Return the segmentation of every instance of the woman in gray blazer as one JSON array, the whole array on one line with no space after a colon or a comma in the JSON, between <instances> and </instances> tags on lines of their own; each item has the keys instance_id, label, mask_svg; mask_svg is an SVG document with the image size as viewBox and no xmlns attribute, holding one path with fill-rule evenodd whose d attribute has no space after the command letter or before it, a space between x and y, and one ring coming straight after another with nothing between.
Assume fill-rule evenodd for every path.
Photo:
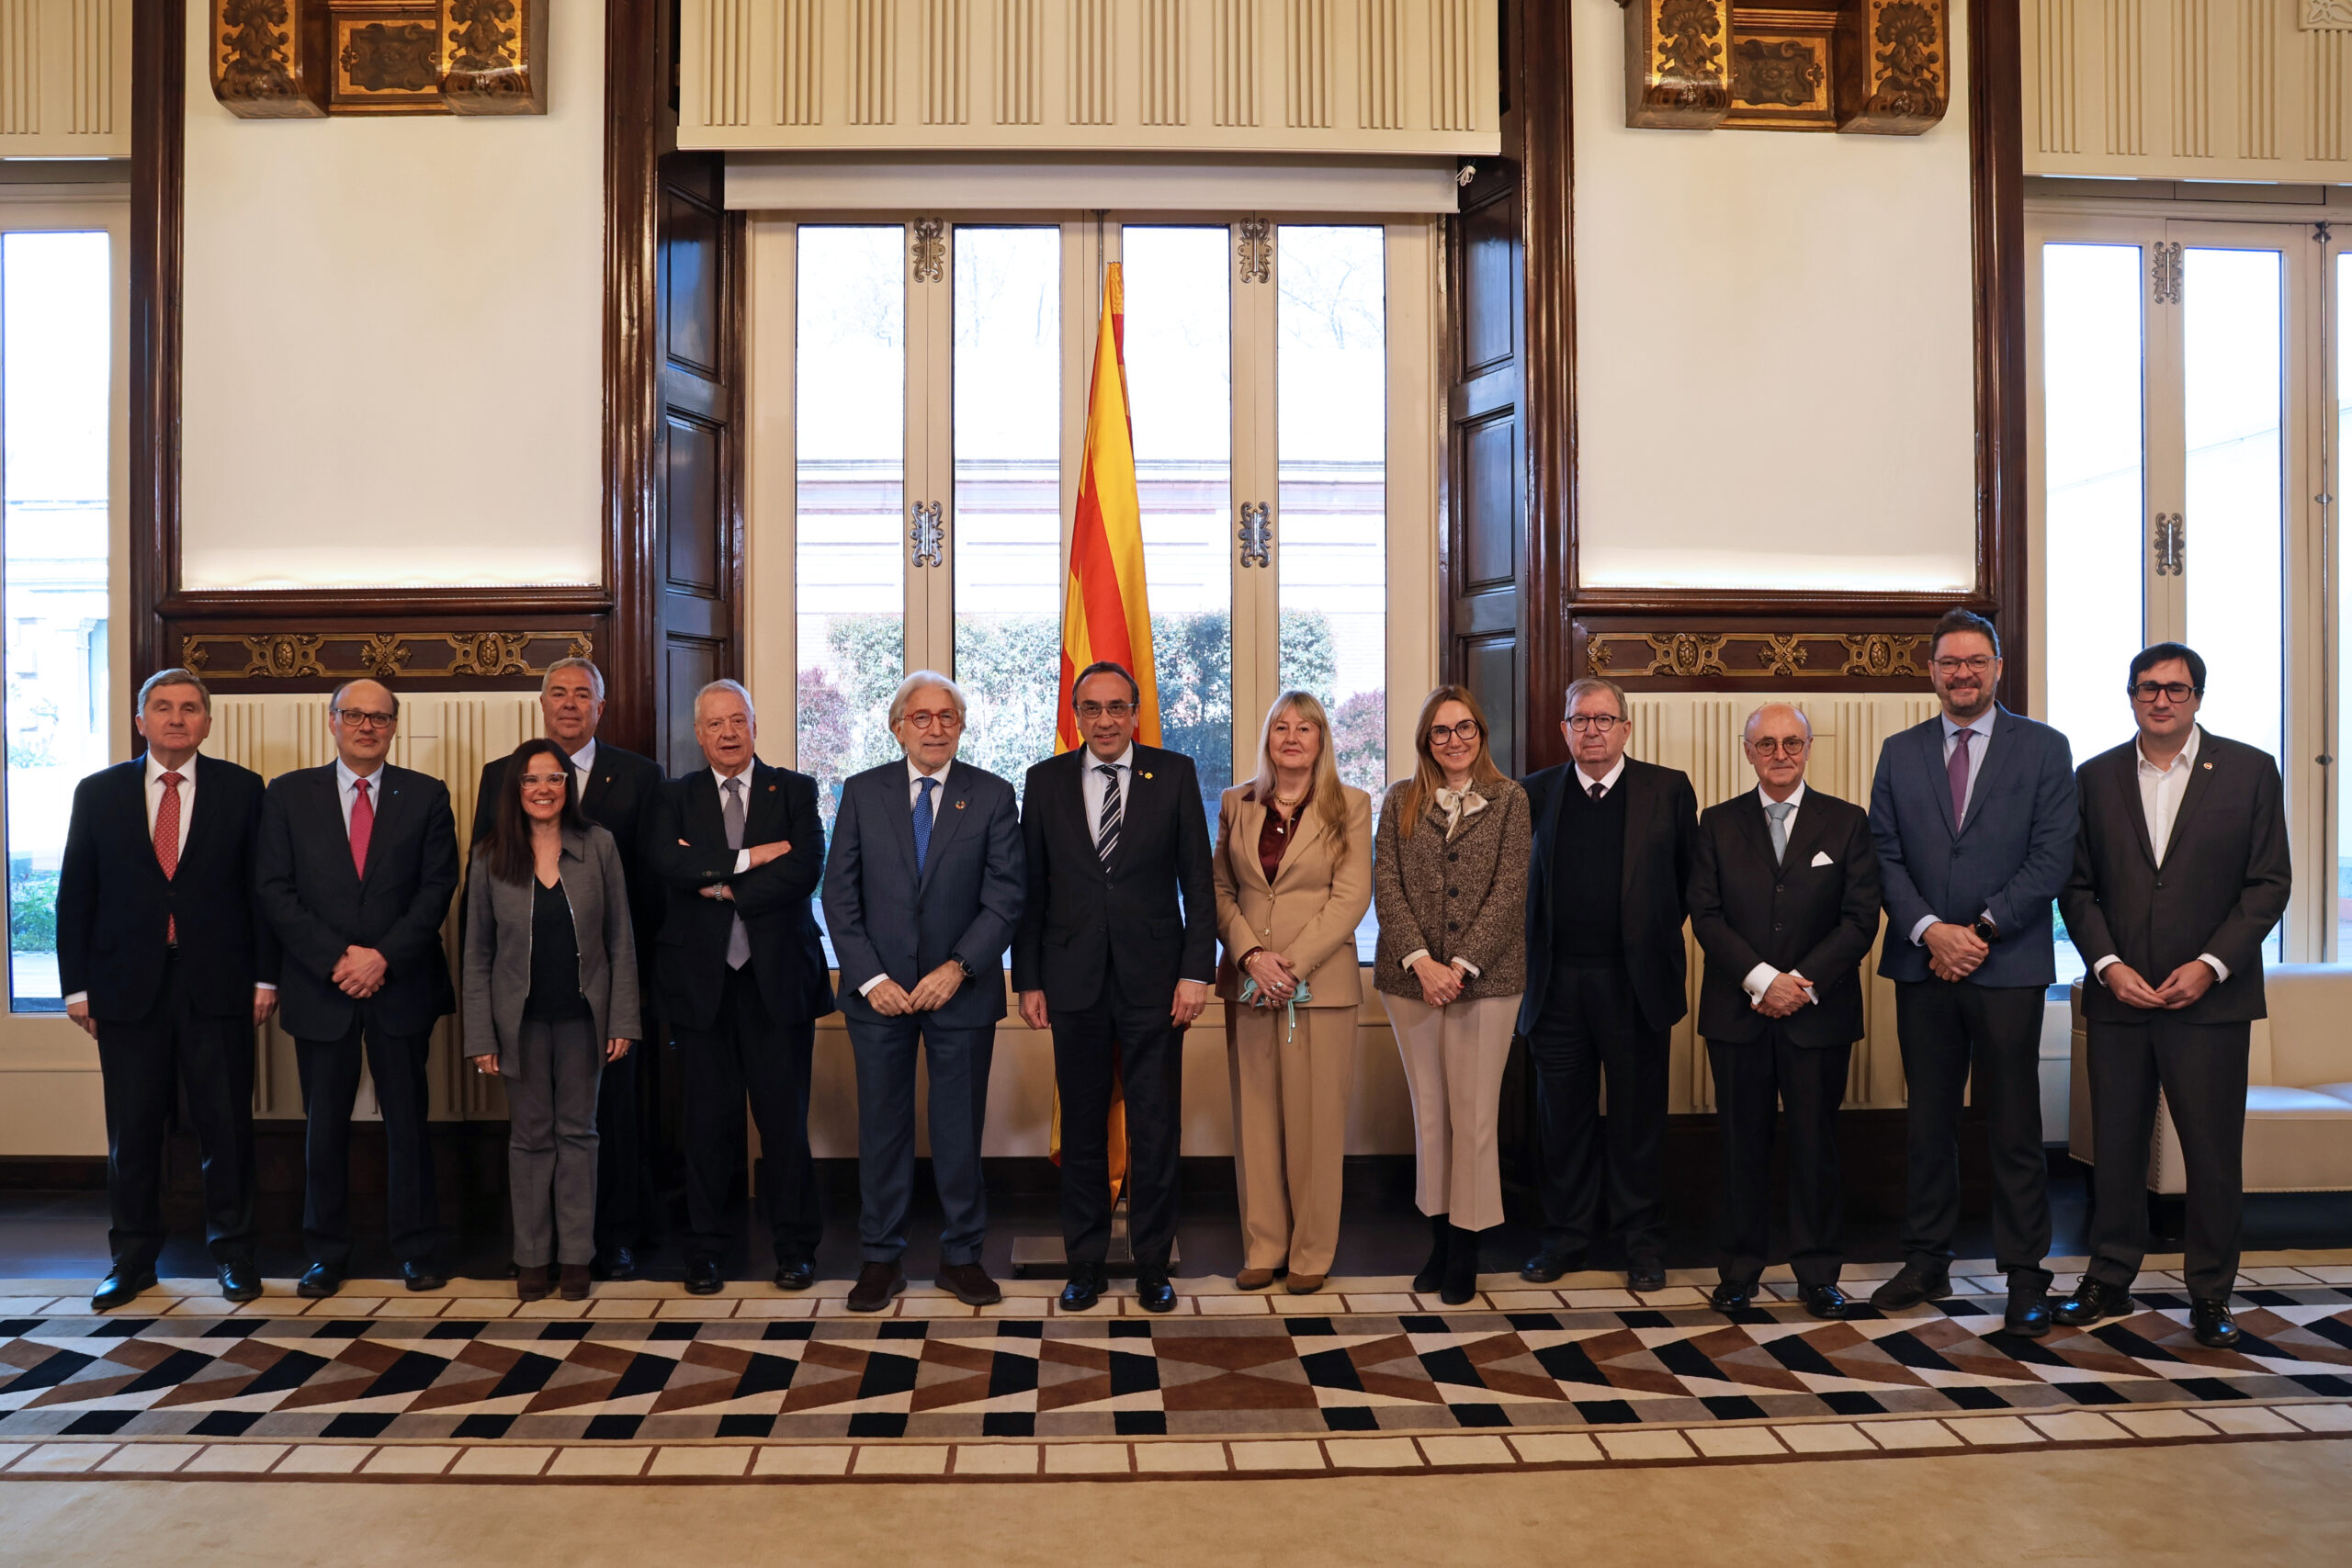
<instances>
[{"instance_id":1,"label":"woman in gray blazer","mask_svg":"<svg viewBox=\"0 0 2352 1568\"><path fill-rule=\"evenodd\" d=\"M510 1179L518 1295L528 1302L548 1296L551 1263L560 1265L560 1291L567 1301L585 1298L594 1250L597 1153L596 1102L603 1064L622 1057L641 1031L629 902L616 844L605 828L587 821L579 809L571 761L553 739L528 739L510 756L490 831L475 844L469 877L463 990L464 1049L479 1071L505 1080L510 1111Z\"/></svg>"}]
</instances>

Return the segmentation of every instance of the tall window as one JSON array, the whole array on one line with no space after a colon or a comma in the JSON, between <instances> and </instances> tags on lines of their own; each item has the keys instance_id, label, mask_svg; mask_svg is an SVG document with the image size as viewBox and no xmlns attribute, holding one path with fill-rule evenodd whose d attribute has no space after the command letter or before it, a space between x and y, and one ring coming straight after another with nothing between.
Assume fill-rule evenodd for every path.
<instances>
[{"instance_id":1,"label":"tall window","mask_svg":"<svg viewBox=\"0 0 2352 1568\"><path fill-rule=\"evenodd\" d=\"M17 1011L56 1011L62 1007L56 956L55 895L74 790L81 777L108 763L109 501L113 295L111 236L96 231L11 231L0 236L0 487L5 487L5 517L0 519L0 581L5 581L6 826L11 1006Z\"/></svg>"}]
</instances>

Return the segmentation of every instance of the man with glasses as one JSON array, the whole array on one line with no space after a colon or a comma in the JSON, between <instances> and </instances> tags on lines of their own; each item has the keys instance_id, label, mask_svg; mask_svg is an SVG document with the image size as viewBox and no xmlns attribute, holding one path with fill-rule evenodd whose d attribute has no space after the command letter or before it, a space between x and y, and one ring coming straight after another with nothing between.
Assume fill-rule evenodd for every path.
<instances>
[{"instance_id":1,"label":"man with glasses","mask_svg":"<svg viewBox=\"0 0 2352 1568\"><path fill-rule=\"evenodd\" d=\"M1115 663L1097 662L1078 672L1070 698L1084 745L1033 766L1026 778L1023 819L1026 891L1013 949L1013 981L1023 1019L1034 1031L1051 1031L1061 1112L1062 1214L1069 1277L1059 1301L1066 1311L1091 1309L1102 1291L1113 1211L1107 1129L1114 1084L1123 1088L1130 1152L1128 1179L1138 1303L1148 1312L1170 1312L1177 1301L1169 1275L1177 1216L1183 1032L1204 1009L1216 966L1212 849L1193 761L1181 753L1136 744L1141 691L1130 672Z\"/></svg>"},{"instance_id":2,"label":"man with glasses","mask_svg":"<svg viewBox=\"0 0 2352 1568\"><path fill-rule=\"evenodd\" d=\"M1816 1319L1849 1317L1851 1304L1839 1287L1841 1206L1837 1126L1853 1042L1864 1032L1860 969L1880 928L1879 874L1866 813L1859 807L1809 788L1804 776L1813 739L1808 718L1795 706L1775 702L1759 707L1746 723L1742 746L1759 786L1711 807L1700 818L1690 897L1692 931L1706 956L1697 1021L1712 1066L1722 1142L1719 1281L1710 1304L1727 1314L1750 1309L1770 1255L1770 1157L1776 1107L1785 1112L1792 1264L1804 1308Z\"/></svg>"},{"instance_id":3,"label":"man with glasses","mask_svg":"<svg viewBox=\"0 0 2352 1568\"><path fill-rule=\"evenodd\" d=\"M265 795L256 861L258 903L283 952L279 989L283 1027L294 1037L307 1120L304 1232L313 1262L298 1285L303 1297L332 1297L346 1280L353 1238L348 1205L349 1129L365 1053L385 1130L388 1238L408 1290L424 1292L444 1283L433 1264L439 1216L428 1133L427 1055L433 1026L456 1010L441 931L458 878L458 848L448 791L439 780L385 761L397 728L398 700L382 683L363 678L338 688L329 707L335 761L279 775Z\"/></svg>"},{"instance_id":4,"label":"man with glasses","mask_svg":"<svg viewBox=\"0 0 2352 1568\"><path fill-rule=\"evenodd\" d=\"M540 705L547 733L570 759L573 798L588 819L605 828L615 840L628 888L635 947L640 967L650 968L662 903L660 888L644 868L642 850L654 800L666 782L660 765L650 759L599 739L598 731L605 707L605 681L599 669L586 658L565 658L551 664L543 679ZM649 1054L635 1049L604 1063L597 1096L598 1164L595 1275L606 1279L633 1279L653 1208L651 1171L646 1158L639 1085L640 1064ZM501 755L483 765L471 829L476 845L491 834L510 758ZM640 998L650 994L650 974L639 984Z\"/></svg>"},{"instance_id":5,"label":"man with glasses","mask_svg":"<svg viewBox=\"0 0 2352 1568\"><path fill-rule=\"evenodd\" d=\"M2138 736L2086 762L2079 772L2080 825L2071 876L2059 898L2069 933L2093 975L2083 989L2096 1163L2090 1261L2076 1290L2054 1309L2057 1322L2077 1327L2127 1313L2148 1239L2144 1181L2160 1090L2180 1136L2187 1177L2186 1269L2194 1337L2207 1348L2231 1348L2242 1337L2228 1309L2237 1270L2251 1021L2266 1016L2262 946L2285 909L2292 881L2280 776L2274 760L2260 750L2209 733L2195 723L2207 681L2205 660L2187 646L2166 641L2145 649L2132 660L2127 683Z\"/></svg>"},{"instance_id":6,"label":"man with glasses","mask_svg":"<svg viewBox=\"0 0 2352 1568\"><path fill-rule=\"evenodd\" d=\"M2063 733L1999 706L1995 695L2002 669L1996 631L1984 617L1956 608L1939 620L1929 640L1930 673L1942 712L1885 742L1877 763L1871 812L1889 920L1879 971L1896 984L1898 1034L1908 1090L1906 1210L1901 1231L1905 1265L1871 1297L1880 1311L1902 1310L1946 1294L1960 1208L1959 1121L1969 1085L1989 1121L1996 1264L2007 1279L2007 1330L2031 1338L2048 1334L2050 1272L2042 1266L2052 1236L2040 1096L2039 1049L2045 994L2054 979L2052 903L2073 863L2077 805L2069 747Z\"/></svg>"},{"instance_id":7,"label":"man with glasses","mask_svg":"<svg viewBox=\"0 0 2352 1568\"><path fill-rule=\"evenodd\" d=\"M1008 781L956 760L967 706L962 689L945 676L926 670L907 677L892 698L888 716L904 759L845 780L824 881L823 908L840 966L841 997L857 1070L862 1269L846 1303L851 1311L880 1312L903 1290L907 1216L914 1185L916 1052L920 1043L928 1062L931 1162L944 1215L937 1282L968 1305L991 1305L1001 1293L980 1262L987 1217L980 1146L996 1026L1006 1011L1003 959L1017 924L1025 888L1016 794Z\"/></svg>"},{"instance_id":8,"label":"man with glasses","mask_svg":"<svg viewBox=\"0 0 2352 1568\"><path fill-rule=\"evenodd\" d=\"M1623 689L1601 676L1586 676L1568 687L1562 731L1573 761L1525 779L1532 823L1527 918L1528 977L1518 1023L1535 1071L1545 1231L1542 1249L1521 1269L1522 1279L1547 1283L1585 1266L1585 1254L1606 1224L1622 1235L1631 1290L1664 1290L1662 1163L1671 1028L1688 1011L1683 925L1696 828L1695 794L1687 774L1624 757L1633 728ZM1596 1141L1606 1075L1605 1159Z\"/></svg>"}]
</instances>

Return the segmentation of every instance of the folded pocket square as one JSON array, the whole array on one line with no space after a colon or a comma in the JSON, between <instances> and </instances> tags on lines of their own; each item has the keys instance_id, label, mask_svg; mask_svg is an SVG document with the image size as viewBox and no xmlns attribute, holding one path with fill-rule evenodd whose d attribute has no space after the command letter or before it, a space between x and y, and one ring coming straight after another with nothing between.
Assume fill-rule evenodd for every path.
<instances>
[{"instance_id":1,"label":"folded pocket square","mask_svg":"<svg viewBox=\"0 0 2352 1568\"><path fill-rule=\"evenodd\" d=\"M1835 863L1832 858L1825 852L1818 852L1809 863L1813 868Z\"/></svg>"}]
</instances>

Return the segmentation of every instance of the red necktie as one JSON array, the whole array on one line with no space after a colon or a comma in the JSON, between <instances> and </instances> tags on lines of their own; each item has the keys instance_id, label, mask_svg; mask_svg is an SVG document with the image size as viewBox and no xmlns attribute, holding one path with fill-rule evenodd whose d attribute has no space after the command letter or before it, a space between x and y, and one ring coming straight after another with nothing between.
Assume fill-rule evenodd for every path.
<instances>
[{"instance_id":1,"label":"red necktie","mask_svg":"<svg viewBox=\"0 0 2352 1568\"><path fill-rule=\"evenodd\" d=\"M364 879L375 813L370 803L368 780L362 779L355 782L356 795L352 807L349 822L349 840L356 872Z\"/></svg>"},{"instance_id":2,"label":"red necktie","mask_svg":"<svg viewBox=\"0 0 2352 1568\"><path fill-rule=\"evenodd\" d=\"M175 878L180 848L180 826L182 808L179 789L184 775L173 770L159 776L164 790L157 807L153 828L153 847L161 870L168 881ZM167 916L167 942L176 945L175 916Z\"/></svg>"}]
</instances>

